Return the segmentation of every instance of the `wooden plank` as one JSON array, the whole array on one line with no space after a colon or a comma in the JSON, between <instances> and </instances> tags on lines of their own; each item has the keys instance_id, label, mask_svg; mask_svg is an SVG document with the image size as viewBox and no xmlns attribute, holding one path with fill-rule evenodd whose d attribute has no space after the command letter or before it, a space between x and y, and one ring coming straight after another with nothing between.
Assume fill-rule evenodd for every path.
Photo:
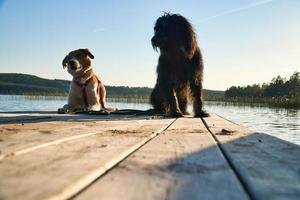
<instances>
[{"instance_id":1,"label":"wooden plank","mask_svg":"<svg viewBox=\"0 0 300 200\"><path fill-rule=\"evenodd\" d=\"M136 116L134 113L130 114L123 114L119 115L111 114L108 115L103 113L101 114L95 114L91 115L85 114L58 114L55 112L42 112L36 111L38 112L22 112L4 113L0 113L0 124L11 124L16 123L14 124L20 123L18 124L25 123L33 123L51 121L85 121L106 120L113 120L118 119L131 118Z\"/></svg>"},{"instance_id":2,"label":"wooden plank","mask_svg":"<svg viewBox=\"0 0 300 200\"><path fill-rule=\"evenodd\" d=\"M69 114L63 115L58 114L55 112L49 112L45 111L45 112L34 111L32 112L16 112L0 113L0 124L22 123L33 122L53 121L55 119L57 122L58 120L57 119L63 118L67 119L70 118L78 117L78 115Z\"/></svg>"},{"instance_id":3,"label":"wooden plank","mask_svg":"<svg viewBox=\"0 0 300 200\"><path fill-rule=\"evenodd\" d=\"M216 115L211 115L211 117L204 119L215 136L221 145L221 147L231 162L253 198L262 200L269 199L300 199L300 146L282 140L263 133L256 133L246 128L233 123L222 118Z\"/></svg>"},{"instance_id":4,"label":"wooden plank","mask_svg":"<svg viewBox=\"0 0 300 200\"><path fill-rule=\"evenodd\" d=\"M100 129L102 133L108 131L113 127L132 126L128 121L97 121L77 122L45 122L39 123L17 124L12 124L0 125L0 160L12 156L20 155L52 145L71 140L79 139L83 137L87 137L91 135L99 133Z\"/></svg>"},{"instance_id":5,"label":"wooden plank","mask_svg":"<svg viewBox=\"0 0 300 200\"><path fill-rule=\"evenodd\" d=\"M248 198L239 182L210 135L199 118L180 118L167 130L162 134L152 140L126 159L113 169L75 197L75 199L83 200L87 199L120 200L137 200L186 199L190 200L201 199L220 199L224 200L229 199L236 199L240 200Z\"/></svg>"},{"instance_id":6,"label":"wooden plank","mask_svg":"<svg viewBox=\"0 0 300 200\"><path fill-rule=\"evenodd\" d=\"M106 132L99 129L99 134L92 135L78 140L73 140L53 145L19 156L8 157L0 162L0 199L66 199L73 195L89 184L149 140L164 130L175 119L167 119L163 120L126 120L127 125L119 126L110 126Z\"/></svg>"}]
</instances>

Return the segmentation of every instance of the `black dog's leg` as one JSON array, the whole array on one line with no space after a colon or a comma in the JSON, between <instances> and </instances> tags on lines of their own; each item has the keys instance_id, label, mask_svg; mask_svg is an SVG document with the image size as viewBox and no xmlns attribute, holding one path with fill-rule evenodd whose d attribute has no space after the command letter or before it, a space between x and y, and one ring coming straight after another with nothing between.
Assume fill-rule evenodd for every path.
<instances>
[{"instance_id":1,"label":"black dog's leg","mask_svg":"<svg viewBox=\"0 0 300 200\"><path fill-rule=\"evenodd\" d=\"M210 115L205 111L203 109L203 98L202 100L203 94L202 94L203 92L202 83L194 80L192 81L191 82L191 89L193 100L193 108L195 117L207 117Z\"/></svg>"},{"instance_id":2,"label":"black dog's leg","mask_svg":"<svg viewBox=\"0 0 300 200\"><path fill-rule=\"evenodd\" d=\"M175 89L171 87L165 87L163 93L165 96L166 101L169 105L169 110L168 114L172 117L183 117L183 115L179 108L178 100L176 94Z\"/></svg>"},{"instance_id":3,"label":"black dog's leg","mask_svg":"<svg viewBox=\"0 0 300 200\"><path fill-rule=\"evenodd\" d=\"M191 114L187 111L188 101L188 100L184 98L182 98L178 100L179 102L179 107L181 111L184 115L188 115Z\"/></svg>"},{"instance_id":4,"label":"black dog's leg","mask_svg":"<svg viewBox=\"0 0 300 200\"><path fill-rule=\"evenodd\" d=\"M188 100L188 89L185 85L185 87L183 87L176 89L176 94L178 102L179 107L181 111L184 115L189 115L188 110L187 112Z\"/></svg>"},{"instance_id":5,"label":"black dog's leg","mask_svg":"<svg viewBox=\"0 0 300 200\"><path fill-rule=\"evenodd\" d=\"M153 90L150 97L150 102L152 105L154 109L154 112L160 114L166 113L166 109L167 110L164 103L164 98L162 96L162 92L161 92L159 87L156 85Z\"/></svg>"},{"instance_id":6,"label":"black dog's leg","mask_svg":"<svg viewBox=\"0 0 300 200\"><path fill-rule=\"evenodd\" d=\"M201 53L199 48L198 48L193 57L190 70L191 70L190 82L190 87L193 100L193 108L195 117L208 117L209 115L208 113L203 110L203 87L202 83L203 71L203 61Z\"/></svg>"}]
</instances>

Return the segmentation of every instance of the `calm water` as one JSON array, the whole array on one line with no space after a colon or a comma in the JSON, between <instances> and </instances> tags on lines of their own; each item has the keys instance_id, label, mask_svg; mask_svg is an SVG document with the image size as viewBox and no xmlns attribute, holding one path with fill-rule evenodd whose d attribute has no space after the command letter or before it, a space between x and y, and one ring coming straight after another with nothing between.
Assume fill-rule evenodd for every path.
<instances>
[{"instance_id":1,"label":"calm water","mask_svg":"<svg viewBox=\"0 0 300 200\"><path fill-rule=\"evenodd\" d=\"M258 132L266 133L291 142L300 145L300 110L277 108L272 108L261 106L240 105L231 103L217 102L206 102L205 109L209 112L213 112L230 120L250 128ZM50 111L57 110L57 108L62 107L68 101L63 97L46 97L7 95L0 95L0 112L19 111ZM108 100L109 107L115 107L121 109L140 109L144 110L150 108L149 104L136 101L136 102L124 102Z\"/></svg>"}]
</instances>

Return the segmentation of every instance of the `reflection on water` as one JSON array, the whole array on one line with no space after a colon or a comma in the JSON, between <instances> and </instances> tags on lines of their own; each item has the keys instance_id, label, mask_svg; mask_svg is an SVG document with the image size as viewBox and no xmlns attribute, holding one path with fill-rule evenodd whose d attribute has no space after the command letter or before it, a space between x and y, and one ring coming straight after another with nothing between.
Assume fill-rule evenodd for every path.
<instances>
[{"instance_id":1,"label":"reflection on water","mask_svg":"<svg viewBox=\"0 0 300 200\"><path fill-rule=\"evenodd\" d=\"M109 107L112 107L120 109L131 109L146 110L151 108L151 107L147 101L143 100L135 99L137 100L131 99L107 99L107 103Z\"/></svg>"},{"instance_id":2,"label":"reflection on water","mask_svg":"<svg viewBox=\"0 0 300 200\"><path fill-rule=\"evenodd\" d=\"M32 96L12 95L0 95L0 112L19 111L50 111L57 110L57 108L62 107L65 103L66 105L67 98L65 97L44 96Z\"/></svg>"},{"instance_id":3,"label":"reflection on water","mask_svg":"<svg viewBox=\"0 0 300 200\"><path fill-rule=\"evenodd\" d=\"M45 96L34 96L12 95L0 95L0 112L24 111L55 111L60 108L67 103L67 97ZM150 108L150 105L141 100L130 100L122 99L121 101L116 99L107 99L107 103L109 107L112 107L120 109L140 109L145 110Z\"/></svg>"},{"instance_id":4,"label":"reflection on water","mask_svg":"<svg viewBox=\"0 0 300 200\"><path fill-rule=\"evenodd\" d=\"M258 132L266 133L280 138L300 145L300 110L292 109L276 108L272 108L258 105L254 106L237 104L225 102L206 102L206 109L210 112L216 113L221 116L237 123L245 126L249 128Z\"/></svg>"},{"instance_id":5,"label":"reflection on water","mask_svg":"<svg viewBox=\"0 0 300 200\"><path fill-rule=\"evenodd\" d=\"M258 105L240 104L224 102L206 102L205 109L209 112L213 112L221 116L237 123L248 127L255 131L269 134L280 138L300 145L300 110L293 109L273 108ZM57 110L57 108L62 107L67 101L67 97L45 97L10 95L0 95L0 112L19 111L50 111ZM138 109L145 110L150 108L149 104L139 100L133 101L118 101L115 99L108 99L108 106L120 109Z\"/></svg>"}]
</instances>

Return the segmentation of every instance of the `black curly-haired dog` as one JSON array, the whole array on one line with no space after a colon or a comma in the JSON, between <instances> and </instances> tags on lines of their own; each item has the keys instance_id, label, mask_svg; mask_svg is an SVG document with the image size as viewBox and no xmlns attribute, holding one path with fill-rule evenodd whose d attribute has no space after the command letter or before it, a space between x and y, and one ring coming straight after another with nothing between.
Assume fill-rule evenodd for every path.
<instances>
[{"instance_id":1,"label":"black curly-haired dog","mask_svg":"<svg viewBox=\"0 0 300 200\"><path fill-rule=\"evenodd\" d=\"M157 113L163 113L173 117L181 117L187 113L188 98L190 95L193 102L193 108L195 117L207 117L208 113L203 110L203 101L202 97L203 89L202 85L203 69L203 62L201 53L197 43L196 36L192 26L186 18L178 14L173 14L167 13L157 19L154 28L154 35L151 41L154 49L159 48L160 52L157 69L157 81L150 98L150 101Z\"/></svg>"}]
</instances>

